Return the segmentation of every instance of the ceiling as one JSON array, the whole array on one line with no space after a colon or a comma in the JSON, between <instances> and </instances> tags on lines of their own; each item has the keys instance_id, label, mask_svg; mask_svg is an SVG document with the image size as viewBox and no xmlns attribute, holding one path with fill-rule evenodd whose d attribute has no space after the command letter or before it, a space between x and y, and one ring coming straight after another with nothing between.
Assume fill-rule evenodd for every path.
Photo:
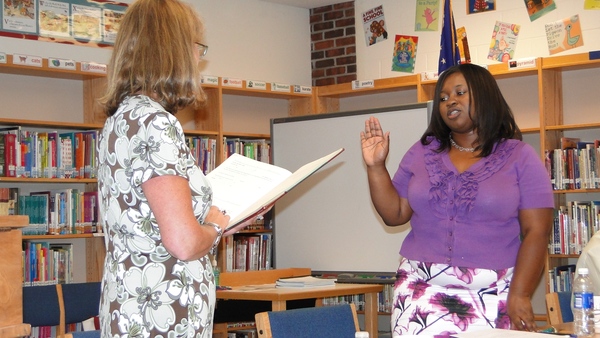
<instances>
[{"instance_id":1,"label":"ceiling","mask_svg":"<svg viewBox=\"0 0 600 338\"><path fill-rule=\"evenodd\" d=\"M321 7L330 5L344 2L348 2L348 0L263 0L263 1L280 4L309 9Z\"/></svg>"}]
</instances>

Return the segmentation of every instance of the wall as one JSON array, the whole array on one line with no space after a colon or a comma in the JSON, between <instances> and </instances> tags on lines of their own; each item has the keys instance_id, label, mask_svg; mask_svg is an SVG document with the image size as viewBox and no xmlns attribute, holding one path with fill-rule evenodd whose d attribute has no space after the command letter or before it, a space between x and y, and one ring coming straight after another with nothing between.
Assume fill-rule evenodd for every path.
<instances>
[{"instance_id":1,"label":"wall","mask_svg":"<svg viewBox=\"0 0 600 338\"><path fill-rule=\"evenodd\" d=\"M452 0L456 27L464 26L466 29L473 63L482 64L499 63L487 59L492 31L496 21L520 24L521 28L518 39L515 58L540 57L549 56L545 32L545 24L579 14L583 32L584 46L556 54L561 55L577 53L600 49L600 10L583 10L583 0L554 0L557 5L557 9L531 22L526 12L524 0L496 0L497 10L478 14L466 15L466 0ZM375 79L402 76L408 74L390 71L395 34L414 35L419 37L415 67L415 74L427 71L437 71L438 66L441 21L437 32L414 32L416 3L412 1L382 0L356 0L355 4L357 60L359 80ZM367 48L362 30L361 13L379 5L383 5L387 28L389 35L387 40Z\"/></svg>"},{"instance_id":2,"label":"wall","mask_svg":"<svg viewBox=\"0 0 600 338\"><path fill-rule=\"evenodd\" d=\"M344 83L356 80L356 57L355 36L356 28L354 24L355 20L354 1L350 1L332 5L316 8L310 10L311 43L312 51L311 55L312 61L312 78L313 86L320 86Z\"/></svg>"}]
</instances>

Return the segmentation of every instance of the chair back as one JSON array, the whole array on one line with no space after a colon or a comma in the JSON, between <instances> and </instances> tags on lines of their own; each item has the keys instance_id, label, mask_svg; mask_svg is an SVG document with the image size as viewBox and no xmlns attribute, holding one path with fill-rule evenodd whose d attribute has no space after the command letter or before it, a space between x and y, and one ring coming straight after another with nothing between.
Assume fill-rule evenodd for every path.
<instances>
[{"instance_id":1,"label":"chair back","mask_svg":"<svg viewBox=\"0 0 600 338\"><path fill-rule=\"evenodd\" d=\"M64 338L67 324L78 323L93 317L98 316L99 310L101 287L101 282L87 282L82 283L63 284L23 287L23 322L29 324L33 327L46 326L57 326L57 335ZM101 331L76 332L72 332L70 336L77 337L81 335L99 337Z\"/></svg>"},{"instance_id":2,"label":"chair back","mask_svg":"<svg viewBox=\"0 0 600 338\"><path fill-rule=\"evenodd\" d=\"M574 321L573 320L573 314L571 308L571 292L554 292L546 294L546 303L548 319L548 324L553 325L570 322Z\"/></svg>"},{"instance_id":3,"label":"chair back","mask_svg":"<svg viewBox=\"0 0 600 338\"><path fill-rule=\"evenodd\" d=\"M325 337L348 338L354 338L357 331L359 331L359 327L355 304L338 305L304 308L282 311L270 311L257 313L255 317L258 337L263 338L304 338Z\"/></svg>"}]
</instances>

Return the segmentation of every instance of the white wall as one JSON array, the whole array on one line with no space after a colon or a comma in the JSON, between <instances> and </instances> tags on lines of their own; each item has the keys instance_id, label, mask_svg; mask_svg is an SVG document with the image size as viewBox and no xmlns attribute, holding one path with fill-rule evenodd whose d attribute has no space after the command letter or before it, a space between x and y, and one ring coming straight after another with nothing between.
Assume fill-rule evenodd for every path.
<instances>
[{"instance_id":1,"label":"white wall","mask_svg":"<svg viewBox=\"0 0 600 338\"><path fill-rule=\"evenodd\" d=\"M492 32L496 21L508 22L521 25L514 59L533 57L549 57L545 32L545 24L564 19L579 13L583 34L584 46L556 54L561 55L586 52L593 50L600 50L600 10L583 10L583 0L555 0L557 9L531 22L527 14L523 0L496 0L496 11L466 15L466 0L453 0L452 4L456 27L466 27L472 62L479 64L494 64L499 62L487 59ZM418 36L417 57L415 64L415 74L427 71L437 71L438 65L441 23L438 24L438 32L414 32L416 3L412 1L384 0L355 0L358 80L386 78L408 75L410 73L395 72L391 71L394 38L397 34ZM379 5L383 5L388 33L388 39L369 47L366 46L362 30L361 13Z\"/></svg>"},{"instance_id":2,"label":"white wall","mask_svg":"<svg viewBox=\"0 0 600 338\"><path fill-rule=\"evenodd\" d=\"M189 0L199 11L205 24L205 41L209 46L209 52L206 56L203 74L311 86L310 37L309 10L301 8L275 4L257 0ZM0 37L0 52L72 59L78 61L91 61L107 63L112 49L68 45L64 44Z\"/></svg>"}]
</instances>

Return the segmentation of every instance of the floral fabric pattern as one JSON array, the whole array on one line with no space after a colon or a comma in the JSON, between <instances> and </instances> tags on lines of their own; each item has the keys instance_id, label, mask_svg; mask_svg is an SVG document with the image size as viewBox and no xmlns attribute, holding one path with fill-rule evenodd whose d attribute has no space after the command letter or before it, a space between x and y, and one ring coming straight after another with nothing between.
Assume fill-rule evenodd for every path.
<instances>
[{"instance_id":1,"label":"floral fabric pattern","mask_svg":"<svg viewBox=\"0 0 600 338\"><path fill-rule=\"evenodd\" d=\"M497 328L510 329L510 321L506 311L506 302L509 284L512 277L513 269L495 270L452 267L444 264L424 263L403 258L398 269L394 289L394 300L391 322L394 329L393 337L400 337L406 335L446 336L466 331L475 331L479 329Z\"/></svg>"},{"instance_id":2,"label":"floral fabric pattern","mask_svg":"<svg viewBox=\"0 0 600 338\"><path fill-rule=\"evenodd\" d=\"M162 244L158 225L140 185L154 177L165 175L178 175L188 180L192 193L192 207L200 224L212 202L212 191L186 144L182 128L178 120L147 96L136 96L125 99L116 113L107 119L99 139L97 153L99 191L103 226L107 248L102 285L103 290L100 308L100 321L102 337L198 337L212 337L212 321L215 304L215 287L212 267L208 256L192 261L181 261L171 256Z\"/></svg>"}]
</instances>

